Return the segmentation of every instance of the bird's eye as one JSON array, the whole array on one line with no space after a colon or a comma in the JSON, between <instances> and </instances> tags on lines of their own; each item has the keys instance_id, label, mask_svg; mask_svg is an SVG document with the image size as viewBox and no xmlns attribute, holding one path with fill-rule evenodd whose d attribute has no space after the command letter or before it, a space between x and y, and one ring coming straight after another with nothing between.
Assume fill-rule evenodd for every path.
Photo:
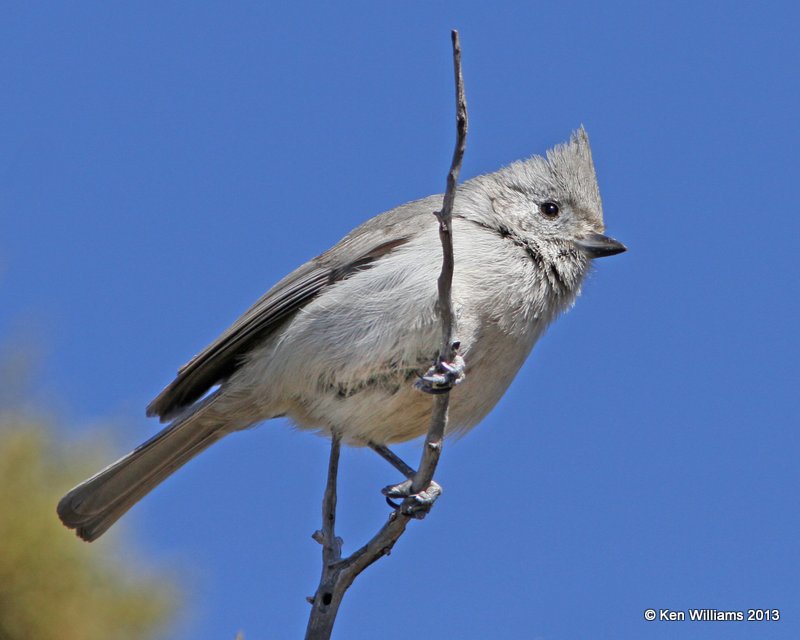
<instances>
[{"instance_id":1,"label":"bird's eye","mask_svg":"<svg viewBox=\"0 0 800 640\"><path fill-rule=\"evenodd\" d=\"M555 202L547 201L540 204L539 209L542 214L546 217L552 219L556 218L560 212L560 208Z\"/></svg>"}]
</instances>

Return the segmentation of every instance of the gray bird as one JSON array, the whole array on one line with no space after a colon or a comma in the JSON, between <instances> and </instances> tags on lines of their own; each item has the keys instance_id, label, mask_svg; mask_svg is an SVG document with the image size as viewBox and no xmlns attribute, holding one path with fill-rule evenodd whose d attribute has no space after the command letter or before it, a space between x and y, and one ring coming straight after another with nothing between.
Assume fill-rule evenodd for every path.
<instances>
[{"instance_id":1,"label":"gray bird","mask_svg":"<svg viewBox=\"0 0 800 640\"><path fill-rule=\"evenodd\" d=\"M224 333L179 370L177 377L148 406L147 413L171 424L138 448L70 491L58 504L59 518L85 540L94 540L159 483L210 445L230 433L278 416L286 416L298 427L329 435L335 430L346 444L372 447L386 457L391 455L386 446L426 434L431 412L431 397L416 390L414 382L427 370L438 349L441 331L437 308L437 279L441 266L441 248L434 211L441 209L442 197L437 194L399 207L364 222L329 250L298 268L271 288ZM452 292L465 381L452 389L448 433L462 432L476 425L496 405L551 320L574 303L592 259L626 251L622 244L604 235L602 207L588 138L583 128L573 133L569 142L493 173L471 179L458 186L452 222L455 263Z\"/></svg>"}]
</instances>

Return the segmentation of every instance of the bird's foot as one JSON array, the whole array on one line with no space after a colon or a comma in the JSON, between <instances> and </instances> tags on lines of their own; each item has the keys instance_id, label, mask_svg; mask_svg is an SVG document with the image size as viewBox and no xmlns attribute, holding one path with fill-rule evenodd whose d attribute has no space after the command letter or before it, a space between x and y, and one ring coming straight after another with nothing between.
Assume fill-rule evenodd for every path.
<instances>
[{"instance_id":1,"label":"bird's foot","mask_svg":"<svg viewBox=\"0 0 800 640\"><path fill-rule=\"evenodd\" d=\"M452 362L447 362L439 359L436 364L430 367L424 375L420 376L415 385L417 389L423 392L431 394L441 394L447 392L465 380L465 361L461 356L455 355Z\"/></svg>"},{"instance_id":2,"label":"bird's foot","mask_svg":"<svg viewBox=\"0 0 800 640\"><path fill-rule=\"evenodd\" d=\"M428 514L434 503L442 493L442 487L432 480L428 488L418 493L411 493L412 483L412 479L408 479L398 484L385 487L382 492L385 497L388 504L395 509L400 509L403 514L416 519L422 519ZM408 504L396 504L393 499L404 499L411 498Z\"/></svg>"}]
</instances>

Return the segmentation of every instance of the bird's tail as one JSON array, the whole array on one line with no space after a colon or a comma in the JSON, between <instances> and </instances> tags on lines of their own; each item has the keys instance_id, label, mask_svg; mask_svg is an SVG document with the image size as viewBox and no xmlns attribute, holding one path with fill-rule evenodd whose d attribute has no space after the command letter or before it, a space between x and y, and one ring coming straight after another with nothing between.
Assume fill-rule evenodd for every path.
<instances>
[{"instance_id":1,"label":"bird's tail","mask_svg":"<svg viewBox=\"0 0 800 640\"><path fill-rule=\"evenodd\" d=\"M228 433L215 413L207 410L215 398L211 396L193 412L177 419L170 425L133 451L74 488L61 499L57 507L57 512L61 520L67 527L75 529L78 536L87 541L93 541L101 535L137 502L169 476L195 456Z\"/></svg>"}]
</instances>

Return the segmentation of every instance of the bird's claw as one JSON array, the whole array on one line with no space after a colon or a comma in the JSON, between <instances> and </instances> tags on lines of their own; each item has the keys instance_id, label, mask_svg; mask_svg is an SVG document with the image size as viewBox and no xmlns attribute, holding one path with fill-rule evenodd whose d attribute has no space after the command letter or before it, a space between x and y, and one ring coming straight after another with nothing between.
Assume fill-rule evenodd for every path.
<instances>
[{"instance_id":1,"label":"bird's claw","mask_svg":"<svg viewBox=\"0 0 800 640\"><path fill-rule=\"evenodd\" d=\"M465 380L465 361L461 356L456 355L452 362L438 361L435 366L430 367L424 375L420 376L414 386L419 390L431 394L441 394L450 390Z\"/></svg>"},{"instance_id":2,"label":"bird's claw","mask_svg":"<svg viewBox=\"0 0 800 640\"><path fill-rule=\"evenodd\" d=\"M398 484L385 487L382 492L385 497L387 502L392 508L401 510L403 514L416 519L422 519L428 514L434 503L442 493L442 487L434 481L431 482L427 489L414 494L411 494L412 480L408 479ZM392 498L397 499L402 499L411 498L408 504L400 504L393 502Z\"/></svg>"}]
</instances>

